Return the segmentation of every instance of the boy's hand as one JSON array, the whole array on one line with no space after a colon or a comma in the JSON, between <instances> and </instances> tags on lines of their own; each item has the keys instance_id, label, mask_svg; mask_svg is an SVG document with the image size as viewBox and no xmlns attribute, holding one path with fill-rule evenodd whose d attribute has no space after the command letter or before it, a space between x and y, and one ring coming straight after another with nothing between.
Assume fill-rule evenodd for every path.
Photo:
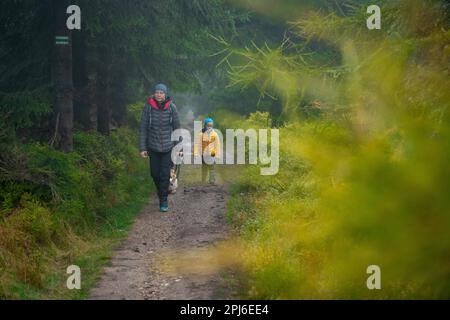
<instances>
[{"instance_id":1,"label":"boy's hand","mask_svg":"<svg viewBox=\"0 0 450 320\"><path fill-rule=\"evenodd\" d=\"M141 150L140 155L142 158L147 158L148 156L148 151L142 151Z\"/></svg>"}]
</instances>

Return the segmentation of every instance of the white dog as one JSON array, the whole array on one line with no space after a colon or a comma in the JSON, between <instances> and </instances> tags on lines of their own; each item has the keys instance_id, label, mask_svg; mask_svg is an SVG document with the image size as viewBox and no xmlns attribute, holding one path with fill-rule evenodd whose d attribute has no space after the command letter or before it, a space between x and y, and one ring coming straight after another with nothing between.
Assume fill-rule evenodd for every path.
<instances>
[{"instance_id":1,"label":"white dog","mask_svg":"<svg viewBox=\"0 0 450 320\"><path fill-rule=\"evenodd\" d=\"M170 173L170 178L169 193L172 194L176 193L176 188L177 190L178 184L177 177L175 169L173 168Z\"/></svg>"}]
</instances>

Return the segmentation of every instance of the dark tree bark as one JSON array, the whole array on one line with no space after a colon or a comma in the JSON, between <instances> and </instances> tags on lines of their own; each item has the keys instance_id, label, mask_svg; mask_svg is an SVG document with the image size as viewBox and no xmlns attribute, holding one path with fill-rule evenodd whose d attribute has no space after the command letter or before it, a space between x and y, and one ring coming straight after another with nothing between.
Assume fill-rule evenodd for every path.
<instances>
[{"instance_id":1,"label":"dark tree bark","mask_svg":"<svg viewBox=\"0 0 450 320\"><path fill-rule=\"evenodd\" d=\"M126 120L126 102L125 91L127 75L126 71L126 67L127 61L125 58L125 52L117 53L112 65L111 82L111 100L112 118L114 123L119 127L125 124Z\"/></svg>"},{"instance_id":2,"label":"dark tree bark","mask_svg":"<svg viewBox=\"0 0 450 320\"><path fill-rule=\"evenodd\" d=\"M97 115L98 125L98 131L105 135L109 135L110 131L111 115L111 108L110 85L111 52L105 47L101 47L99 51L98 71L96 80L97 88L96 96L98 111Z\"/></svg>"},{"instance_id":3,"label":"dark tree bark","mask_svg":"<svg viewBox=\"0 0 450 320\"><path fill-rule=\"evenodd\" d=\"M52 60L52 81L54 89L54 99L55 131L54 138L51 144L56 143L56 147L60 150L65 152L69 152L73 150L73 92L72 65L72 38L71 31L67 28L66 23L67 16L66 9L70 5L68 0L52 0L55 42L54 43L54 50ZM65 40L60 39L67 39L67 44L65 44ZM55 38L57 37L68 37L66 38Z\"/></svg>"},{"instance_id":4,"label":"dark tree bark","mask_svg":"<svg viewBox=\"0 0 450 320\"><path fill-rule=\"evenodd\" d=\"M98 115L97 92L97 75L96 71L94 71L88 75L88 80L87 95L88 101L86 105L87 109L85 114L86 120L85 125L85 129L89 131L97 131L98 123Z\"/></svg>"},{"instance_id":5,"label":"dark tree bark","mask_svg":"<svg viewBox=\"0 0 450 320\"><path fill-rule=\"evenodd\" d=\"M82 125L83 129L88 130L92 128L89 120L89 92L88 87L89 83L88 70L88 58L89 54L86 42L86 33L82 30L73 34L73 70L74 92L74 120Z\"/></svg>"}]
</instances>

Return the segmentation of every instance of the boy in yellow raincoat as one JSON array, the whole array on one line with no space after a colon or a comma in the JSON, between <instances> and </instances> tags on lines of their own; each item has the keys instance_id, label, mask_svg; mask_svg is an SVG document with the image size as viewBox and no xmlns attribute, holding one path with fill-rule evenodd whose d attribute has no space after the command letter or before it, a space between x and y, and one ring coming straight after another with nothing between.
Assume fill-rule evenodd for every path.
<instances>
[{"instance_id":1,"label":"boy in yellow raincoat","mask_svg":"<svg viewBox=\"0 0 450 320\"><path fill-rule=\"evenodd\" d=\"M205 182L209 173L209 183L214 184L215 182L215 160L220 157L220 142L218 134L214 131L213 126L214 122L212 118L206 118L204 121L204 126L202 132L199 136L199 140L194 143L194 156L198 156L199 150L201 145L202 159L202 181ZM205 161L205 157L209 156L213 158L213 163L208 165Z\"/></svg>"}]
</instances>

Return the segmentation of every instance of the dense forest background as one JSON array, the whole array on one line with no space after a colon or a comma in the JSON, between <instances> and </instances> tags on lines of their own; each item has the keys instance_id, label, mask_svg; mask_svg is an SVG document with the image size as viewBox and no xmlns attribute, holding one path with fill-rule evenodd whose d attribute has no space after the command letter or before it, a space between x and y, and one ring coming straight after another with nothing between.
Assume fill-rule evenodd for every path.
<instances>
[{"instance_id":1,"label":"dense forest background","mask_svg":"<svg viewBox=\"0 0 450 320\"><path fill-rule=\"evenodd\" d=\"M220 59L215 54L223 49L215 37L223 37L241 45L251 38L257 43L280 41L285 26L264 19L249 10L244 10L222 0L204 1L132 1L124 0L108 1L24 0L2 2L0 13L0 232L0 297L60 297L62 292L57 289L62 278L54 279L55 270L79 257L78 263L86 269L99 267L94 263L82 261L86 255L93 255L100 262L113 238L123 236L120 228L130 223L152 189L146 164L137 158L137 127L144 101L156 83L166 83L181 112L194 111L196 116L210 112L221 106L229 105L231 110L247 113L256 110L257 90L253 89L243 94L239 88L224 89L227 84L226 70L215 68ZM66 29L68 5L78 5L81 9L81 30ZM56 44L56 37L68 37L67 45ZM276 102L270 100L265 107L276 111Z\"/></svg>"},{"instance_id":2,"label":"dense forest background","mask_svg":"<svg viewBox=\"0 0 450 320\"><path fill-rule=\"evenodd\" d=\"M210 35L235 38L239 35L241 43L250 37L257 42L268 41L278 41L284 31L281 26L262 21L247 11L238 10L220 1L80 1L76 2L58 1L10 1L2 4L1 20L2 70L0 82L2 107L2 137L50 141L57 149L72 150L70 139L65 132L72 127L79 130L95 130L103 134L109 134L110 130L124 125L126 121L126 108L128 104L141 101L151 94L151 89L155 82L169 83L172 92L194 93L227 99L226 93L212 92L223 79L215 68L216 60L210 56L220 50L219 44ZM66 29L66 8L71 4L77 4L82 10L82 29L70 31ZM70 37L70 46L55 46L54 40L57 35ZM58 64L65 59L72 70L63 70L73 76L58 75ZM72 103L72 111L58 110L65 94ZM235 107L238 111L245 103L240 103ZM230 99L239 100L228 93ZM58 54L58 50L63 50L62 56ZM211 106L200 106L205 110Z\"/></svg>"},{"instance_id":3,"label":"dense forest background","mask_svg":"<svg viewBox=\"0 0 450 320\"><path fill-rule=\"evenodd\" d=\"M366 26L368 0L242 1L208 0L78 0L7 0L0 3L0 298L84 298L116 240L121 238L152 190L146 163L137 158L137 125L144 102L157 82L167 83L181 113L192 111L196 117L215 116L219 128L235 127L244 128L271 127L281 129L281 159L279 175L268 178L257 175L258 167L249 167L234 187L234 196L229 205L229 218L243 238L235 246L243 249L241 265L246 275L246 298L448 298L449 284L448 190L449 176L449 2L433 0L377 1L383 11L382 30L368 30ZM381 295L355 287L354 283L363 281L367 274L356 275L369 261L379 261L392 272L386 275L391 284ZM63 289L63 267L71 263L76 263L93 276L84 280L87 288L75 293ZM82 30L65 29L67 6L74 4L81 8ZM68 37L68 45L55 45L55 35Z\"/></svg>"}]
</instances>

